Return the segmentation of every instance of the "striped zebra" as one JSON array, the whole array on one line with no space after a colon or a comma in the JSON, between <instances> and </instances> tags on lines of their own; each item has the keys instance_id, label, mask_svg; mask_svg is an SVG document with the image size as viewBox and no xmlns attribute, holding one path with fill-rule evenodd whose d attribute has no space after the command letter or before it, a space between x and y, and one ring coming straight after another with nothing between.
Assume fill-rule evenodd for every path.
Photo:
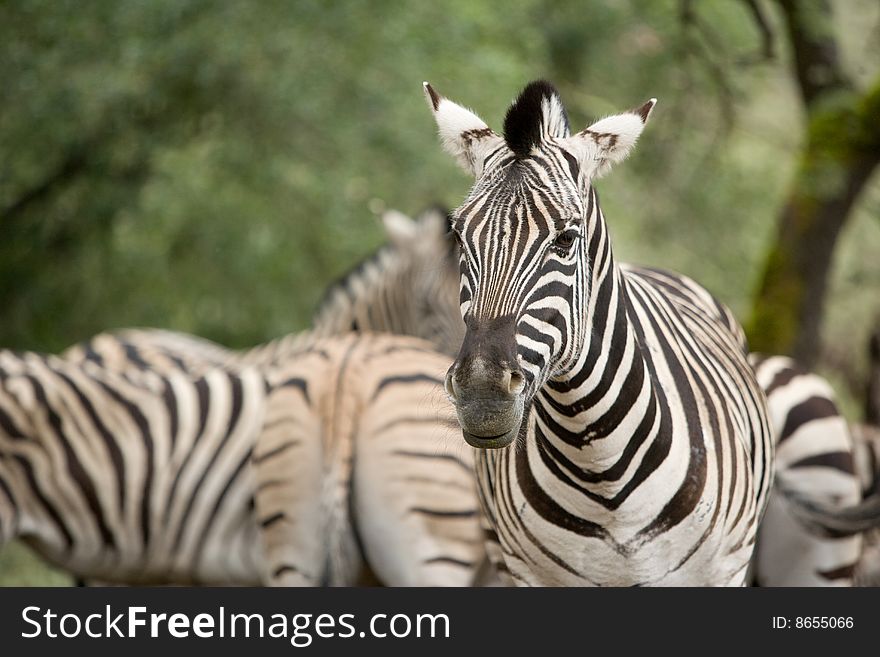
<instances>
[{"instance_id":1,"label":"striped zebra","mask_svg":"<svg viewBox=\"0 0 880 657\"><path fill-rule=\"evenodd\" d=\"M225 357L222 348L177 333L155 332L147 345L143 331L136 346L106 336L82 352L90 358L76 362L46 355L2 353L0 412L0 500L0 538L21 537L46 558L80 577L122 583L295 584L357 584L365 556L379 580L389 585L467 585L483 555L470 453L455 439L457 424L440 385L449 360L422 341L396 336L300 337L297 354L268 368L222 367L182 359L180 347L193 347L187 356Z\"/></svg>"},{"instance_id":2,"label":"striped zebra","mask_svg":"<svg viewBox=\"0 0 880 657\"><path fill-rule=\"evenodd\" d=\"M549 525L553 542L570 531L609 543L603 519L626 523L619 512L609 517L660 465L658 441L675 438L661 427L633 424L640 417L633 407L613 401L615 387L628 394L628 403L643 403L645 423L653 415L658 381L677 382L686 393L678 410L691 430L698 421L712 420L709 403L693 408L700 395L718 393L699 382L700 355L709 357L711 383L725 387L711 402L734 405L754 419L761 406L751 375L742 373L741 354L746 345L740 328L727 309L687 278L614 262L596 193L589 181L627 155L653 107L653 101L634 111L604 120L570 138L566 115L555 91L544 82L529 87L507 114L503 139L472 113L424 87L444 145L478 181L456 215L454 227L462 249L461 308L470 332L447 379L447 391L454 401L463 382L476 399L459 402L459 421L470 419L497 440L481 440L464 426L465 438L479 447L492 447L519 438L516 454L484 455L480 461L481 489L490 517L498 495L505 495L502 520L509 522L506 555L516 550L520 571L533 575L522 554L541 552L548 572L578 580L531 531ZM832 551L843 564L858 539L844 540L880 525L880 494L848 507L842 497L830 505L802 486L810 482L783 470L778 487L792 514L815 535L828 532L840 538ZM755 520L760 517L761 498L766 499L766 420L759 417L758 434L749 442L740 434L758 477ZM523 496L520 513L530 505L539 518L526 527L509 506L515 493ZM747 421L736 426L712 427L717 447L741 432ZM672 353L672 371L657 373L651 354L659 348L665 357ZM615 435L622 452L604 448L591 443ZM674 506L662 509L642 531L660 525ZM768 546L786 535L782 530L763 533ZM828 462L823 472L832 479L841 475L838 468ZM574 502L583 503L591 518L572 511ZM691 361L692 371L679 370L681 354ZM678 503L686 488L685 481L668 503ZM848 577L823 578L823 582L845 583ZM480 277L487 277L487 290L477 291ZM697 383L697 398L692 397L687 383ZM497 540L492 541L497 563L501 561ZM627 425L636 438L626 445ZM656 313L674 324L662 326ZM627 470L634 479L621 483ZM827 449L814 443L817 454ZM704 534L693 549L703 546Z\"/></svg>"},{"instance_id":3,"label":"striped zebra","mask_svg":"<svg viewBox=\"0 0 880 657\"><path fill-rule=\"evenodd\" d=\"M124 374L88 363L82 366L55 356L0 351L0 544L19 537L50 562L82 578L137 584L255 584L261 580L258 529L252 508L254 486L249 465L254 439L262 424L265 407L265 383L255 372L211 370L195 380L176 371L163 376L151 371Z\"/></svg>"},{"instance_id":4,"label":"striped zebra","mask_svg":"<svg viewBox=\"0 0 880 657\"><path fill-rule=\"evenodd\" d=\"M854 458L864 498L880 494L880 427L867 424L855 424L850 427L854 445ZM861 556L855 572L855 582L861 586L880 586L880 529L875 529L864 536L864 544Z\"/></svg>"},{"instance_id":5,"label":"striped zebra","mask_svg":"<svg viewBox=\"0 0 880 657\"><path fill-rule=\"evenodd\" d=\"M420 337L433 343L437 349L452 356L457 353L464 335L464 327L458 307L458 254L456 244L450 233L447 213L439 208L431 208L414 220L394 210L384 212L382 219L389 244L366 259L328 289L313 319L313 330L320 335L338 335L350 330L384 332Z\"/></svg>"},{"instance_id":6,"label":"striped zebra","mask_svg":"<svg viewBox=\"0 0 880 657\"><path fill-rule=\"evenodd\" d=\"M786 498L787 492L823 501L838 509L861 500L853 462L873 474L874 468L858 450L854 452L846 422L837 409L832 390L824 379L805 371L788 358L749 354L749 360L758 381L768 398L771 425L777 446L782 446L775 463L777 478L759 534L755 559L756 580L763 585L847 586L853 583L853 570L862 540L861 534L829 535L815 527L801 523L789 507L794 503ZM424 217L416 222L395 211L393 221L385 220L386 230L401 262L443 263L443 267L431 268L431 273L457 285L459 280L458 260L448 257L451 237L439 241L437 226L425 225ZM368 285L355 281L363 267L357 267L342 284L344 290L400 288L386 295L399 300L393 311L384 313L386 331L418 334L419 321L408 324L395 320L395 316L412 317L416 309L405 304L414 305L424 281L411 286L425 270L417 269L404 276L383 277L382 263L373 256ZM446 345L457 349L461 342L461 334L453 332L444 336ZM438 304L430 309L431 313L453 312L460 321L457 299L454 310ZM419 248L419 257L408 261L404 252ZM356 305L357 292L346 296L350 308ZM344 304L337 309L345 316ZM856 439L856 448L864 443ZM437 225L444 219L437 215ZM864 485L866 495L871 486ZM861 563L872 563L867 557Z\"/></svg>"},{"instance_id":7,"label":"striped zebra","mask_svg":"<svg viewBox=\"0 0 880 657\"><path fill-rule=\"evenodd\" d=\"M694 282L680 275L616 264L592 180L628 155L655 105L654 99L634 111L607 118L572 136L557 91L546 82L530 83L507 111L502 138L474 114L424 86L444 146L477 181L452 218L461 251L461 310L466 326L465 340L445 382L467 442L477 448L477 477L485 514L494 529L492 555L517 583L535 585L742 585L745 581L760 521L773 480L773 446L765 399L747 361L744 337L730 312Z\"/></svg>"},{"instance_id":8,"label":"striped zebra","mask_svg":"<svg viewBox=\"0 0 880 657\"><path fill-rule=\"evenodd\" d=\"M801 495L833 507L854 506L862 500L864 475L857 468L865 459L855 448L848 424L837 408L831 388L824 379L805 370L789 357L750 354L749 360L766 395L775 437L777 484L774 488L760 529L756 552L755 579L762 586L851 586L862 548L862 534L829 534L799 521L783 491L796 491Z\"/></svg>"},{"instance_id":9,"label":"striped zebra","mask_svg":"<svg viewBox=\"0 0 880 657\"><path fill-rule=\"evenodd\" d=\"M328 291L315 316L315 329L309 335L292 334L242 352L231 351L205 340L181 333L152 329L129 329L101 334L66 351L63 357L74 362L88 362L122 371L138 370L179 371L192 376L215 367L231 368L257 367L265 371L299 358L317 336L343 333L354 327L425 336L450 353L458 349L463 331L456 298L457 278L437 276L437 271L446 268L449 260L457 269L457 253L449 235L447 215L440 210L430 209L414 222L394 211L386 213L382 220L392 243L359 265ZM433 495L444 494L435 500L454 510L466 505L461 496L466 489L446 486L443 480L432 482L425 473L410 482L410 495L400 494L387 508L392 511L399 500L417 500L424 496L420 490L431 490ZM390 581L405 583L429 582L459 584L466 583L461 572L458 577L427 579L410 574L407 579ZM463 459L456 444L445 443L434 448L437 454L456 461ZM446 540L443 536L429 534L420 541L425 544ZM411 469L417 473L422 468L413 456ZM473 568L473 563L460 560L459 568ZM424 300L416 305L412 301L413 296ZM425 529L433 533L440 524ZM390 520L380 519L387 526Z\"/></svg>"},{"instance_id":10,"label":"striped zebra","mask_svg":"<svg viewBox=\"0 0 880 657\"><path fill-rule=\"evenodd\" d=\"M362 554L379 580L388 585L469 585L484 554L471 452L458 440L458 424L443 391L442 380L451 360L424 341L398 336L368 333L318 341L306 354L270 373L274 385L287 385L287 392L269 405L280 414L268 426L254 460L258 465L256 506L265 537L267 565L272 583L299 583L302 547L296 535L291 535L301 524L299 515L288 510L304 496L297 477L290 474L303 466L297 446L314 444L313 435L324 435L325 468L322 516L335 519L335 526L349 530L331 532L337 546L330 549L332 583L351 583L359 569L359 558Z\"/></svg>"}]
</instances>

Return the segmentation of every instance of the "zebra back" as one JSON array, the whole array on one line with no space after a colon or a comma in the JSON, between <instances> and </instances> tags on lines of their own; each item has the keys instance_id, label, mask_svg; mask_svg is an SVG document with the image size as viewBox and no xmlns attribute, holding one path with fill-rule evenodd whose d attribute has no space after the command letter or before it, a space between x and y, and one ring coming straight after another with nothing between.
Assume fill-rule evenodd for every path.
<instances>
[{"instance_id":1,"label":"zebra back","mask_svg":"<svg viewBox=\"0 0 880 657\"><path fill-rule=\"evenodd\" d=\"M469 452L448 434L457 424L436 382L450 361L427 343L403 337L365 334L361 337L323 338L312 333L290 336L244 352L232 352L198 338L162 331L138 329L100 335L68 351L65 356L94 367L115 368L129 377L170 370L188 376L218 368L232 373L253 368L267 379L267 416L255 456L255 501L257 520L273 567L265 573L271 582L291 584L354 584L365 559L385 584L468 584L484 551L478 539L477 504Z\"/></svg>"},{"instance_id":2,"label":"zebra back","mask_svg":"<svg viewBox=\"0 0 880 657\"><path fill-rule=\"evenodd\" d=\"M128 583L258 583L260 579L256 525L250 507L253 485L249 462L254 440L263 422L265 391L263 379L251 369L234 373L215 368L194 379L177 372L161 374L153 370L118 372L89 363L74 363L52 356L0 351L0 490L6 511L0 513L1 538L21 537L45 558L81 577Z\"/></svg>"}]
</instances>

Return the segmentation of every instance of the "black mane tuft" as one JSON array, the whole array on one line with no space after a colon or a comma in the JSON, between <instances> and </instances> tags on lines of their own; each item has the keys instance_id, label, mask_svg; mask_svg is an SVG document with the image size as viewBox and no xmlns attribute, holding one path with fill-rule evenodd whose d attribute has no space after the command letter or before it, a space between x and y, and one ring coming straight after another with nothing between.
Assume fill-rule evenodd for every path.
<instances>
[{"instance_id":1,"label":"black mane tuft","mask_svg":"<svg viewBox=\"0 0 880 657\"><path fill-rule=\"evenodd\" d=\"M504 121L504 138L509 148L519 157L526 157L534 147L541 142L542 108L543 98L559 97L558 91L552 84L544 80L537 80L528 84L509 108ZM568 121L566 116L566 126Z\"/></svg>"}]
</instances>

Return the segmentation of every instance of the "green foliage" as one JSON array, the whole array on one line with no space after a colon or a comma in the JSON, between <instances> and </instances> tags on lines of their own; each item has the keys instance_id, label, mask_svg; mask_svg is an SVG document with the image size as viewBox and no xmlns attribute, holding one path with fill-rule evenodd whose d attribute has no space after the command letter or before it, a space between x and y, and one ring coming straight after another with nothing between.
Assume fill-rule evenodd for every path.
<instances>
[{"instance_id":1,"label":"green foliage","mask_svg":"<svg viewBox=\"0 0 880 657\"><path fill-rule=\"evenodd\" d=\"M0 550L0 586L69 586L74 582L69 575L45 564L40 558L21 543L13 543Z\"/></svg>"}]
</instances>

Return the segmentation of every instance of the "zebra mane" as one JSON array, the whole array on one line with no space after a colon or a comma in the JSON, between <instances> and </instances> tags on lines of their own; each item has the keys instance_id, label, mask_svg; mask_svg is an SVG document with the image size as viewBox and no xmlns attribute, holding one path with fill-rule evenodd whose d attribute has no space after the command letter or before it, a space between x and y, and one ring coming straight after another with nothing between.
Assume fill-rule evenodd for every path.
<instances>
[{"instance_id":1,"label":"zebra mane","mask_svg":"<svg viewBox=\"0 0 880 657\"><path fill-rule=\"evenodd\" d=\"M569 121L558 92L552 84L544 80L537 80L528 84L508 109L503 126L504 138L509 148L519 157L527 157L534 147L538 146L546 136L564 138L570 135Z\"/></svg>"},{"instance_id":2,"label":"zebra mane","mask_svg":"<svg viewBox=\"0 0 880 657\"><path fill-rule=\"evenodd\" d=\"M327 286L314 311L313 318L319 317L328 312L333 312L335 307L344 300L363 294L363 288L369 281L376 282L395 268L407 262L407 252L392 242L387 242L365 257ZM429 235L426 231L425 221L433 216L441 217L445 227L443 238L444 247L443 256L455 262L458 260L458 251L451 232L451 219L449 210L438 204L432 204L416 218L416 232L414 241L424 242Z\"/></svg>"}]
</instances>

